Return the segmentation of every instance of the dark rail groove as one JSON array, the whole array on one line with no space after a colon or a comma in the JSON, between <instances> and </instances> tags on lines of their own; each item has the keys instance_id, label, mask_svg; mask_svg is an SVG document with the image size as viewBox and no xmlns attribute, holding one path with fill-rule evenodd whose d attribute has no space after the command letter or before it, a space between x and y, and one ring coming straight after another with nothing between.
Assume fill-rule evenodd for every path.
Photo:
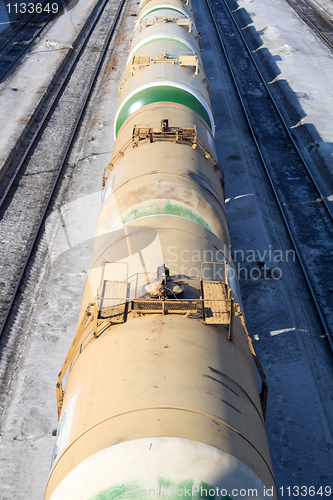
<instances>
[{"instance_id":1,"label":"dark rail groove","mask_svg":"<svg viewBox=\"0 0 333 500\"><path fill-rule=\"evenodd\" d=\"M5 40L0 47L0 53L19 32L32 20L35 15L35 13L34 13L29 16L26 16L22 21L18 21L19 23L16 30L10 33L10 35L6 38L5 34L1 40Z\"/></svg>"},{"instance_id":2,"label":"dark rail groove","mask_svg":"<svg viewBox=\"0 0 333 500\"><path fill-rule=\"evenodd\" d=\"M300 16L321 38L333 51L333 23L317 9L310 2L306 0L286 0Z\"/></svg>"},{"instance_id":3,"label":"dark rail groove","mask_svg":"<svg viewBox=\"0 0 333 500\"><path fill-rule=\"evenodd\" d=\"M329 288L333 282L333 255L332 251L333 229L333 216L328 202L316 183L289 130L258 67L238 25L230 5L236 10L236 4L223 0L206 0L243 109L251 132L274 195L315 305L326 336L333 351L333 295Z\"/></svg>"},{"instance_id":4,"label":"dark rail groove","mask_svg":"<svg viewBox=\"0 0 333 500\"><path fill-rule=\"evenodd\" d=\"M60 3L60 7L57 13L47 12L35 13L23 22L19 27L0 47L0 83L8 75L10 71L26 52L30 49L37 38L42 32L58 15L66 5L56 0L52 2L56 4ZM42 7L51 1L49 0L44 0ZM69 0L65 3L67 4Z\"/></svg>"},{"instance_id":5,"label":"dark rail groove","mask_svg":"<svg viewBox=\"0 0 333 500\"><path fill-rule=\"evenodd\" d=\"M1 277L4 281L0 294L0 338L3 332L22 280L32 254L63 168L73 144L84 113L117 27L127 0L122 0L115 7L110 0L102 0L98 5L98 11L95 19L77 50L75 57L68 69L60 87L57 92L29 146L1 202L0 211L0 233L2 233L0 253L1 257ZM99 59L92 58L89 42L96 31L100 38ZM81 64L79 79L83 87L78 87L76 69ZM93 40L91 49L96 55L96 40ZM78 100L77 107L73 106L73 98ZM90 64L94 65L89 72L87 70ZM83 70L86 78L81 78Z\"/></svg>"}]
</instances>

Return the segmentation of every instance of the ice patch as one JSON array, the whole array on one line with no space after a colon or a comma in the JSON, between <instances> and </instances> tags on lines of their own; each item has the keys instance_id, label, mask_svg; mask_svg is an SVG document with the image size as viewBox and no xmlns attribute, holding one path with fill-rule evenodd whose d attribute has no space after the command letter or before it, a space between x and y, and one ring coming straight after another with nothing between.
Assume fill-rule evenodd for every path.
<instances>
[{"instance_id":1,"label":"ice patch","mask_svg":"<svg viewBox=\"0 0 333 500\"><path fill-rule=\"evenodd\" d=\"M249 93L255 96L260 97L262 96L262 92L261 90L257 88L258 89L255 89L251 91L249 91Z\"/></svg>"},{"instance_id":2,"label":"ice patch","mask_svg":"<svg viewBox=\"0 0 333 500\"><path fill-rule=\"evenodd\" d=\"M285 55L289 55L291 54L291 50L292 48L287 44L286 44L282 46L278 49L280 53L281 52L287 54Z\"/></svg>"},{"instance_id":3,"label":"ice patch","mask_svg":"<svg viewBox=\"0 0 333 500\"><path fill-rule=\"evenodd\" d=\"M65 44L52 39L46 39L45 41L45 45L47 49L54 50L64 49L66 48L70 49L74 47L73 46L69 44Z\"/></svg>"},{"instance_id":4,"label":"ice patch","mask_svg":"<svg viewBox=\"0 0 333 500\"><path fill-rule=\"evenodd\" d=\"M313 100L313 95L309 93L301 92L295 92L296 97L299 99Z\"/></svg>"},{"instance_id":5,"label":"ice patch","mask_svg":"<svg viewBox=\"0 0 333 500\"><path fill-rule=\"evenodd\" d=\"M258 31L258 34L261 35L274 33L276 31L276 27L271 25L265 25L262 29Z\"/></svg>"},{"instance_id":6,"label":"ice patch","mask_svg":"<svg viewBox=\"0 0 333 500\"><path fill-rule=\"evenodd\" d=\"M241 198L251 196L253 196L253 193L248 193L250 194L246 194L237 196L234 198L235 200Z\"/></svg>"},{"instance_id":7,"label":"ice patch","mask_svg":"<svg viewBox=\"0 0 333 500\"><path fill-rule=\"evenodd\" d=\"M295 328L286 328L288 329L284 329L273 331L271 331L270 334L272 336L278 335L282 333L286 333L288 332L295 331Z\"/></svg>"}]
</instances>

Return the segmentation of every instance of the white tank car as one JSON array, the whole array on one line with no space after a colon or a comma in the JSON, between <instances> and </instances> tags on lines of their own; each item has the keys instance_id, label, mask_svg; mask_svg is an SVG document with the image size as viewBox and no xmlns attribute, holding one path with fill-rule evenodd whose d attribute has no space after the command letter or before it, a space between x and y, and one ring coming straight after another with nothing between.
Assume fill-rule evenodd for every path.
<instances>
[{"instance_id":1,"label":"white tank car","mask_svg":"<svg viewBox=\"0 0 333 500\"><path fill-rule=\"evenodd\" d=\"M45 500L102 500L167 496L181 496L199 499L277 497L264 423L267 385L246 329L234 267L228 254L229 236L224 204L223 175L217 160L214 139L214 120L210 103L208 83L203 68L193 6L186 0L150 0L141 3L131 42L128 64L119 88L120 98L115 123L116 141L113 156L103 179L103 203L96 228L94 254L86 283L77 333L60 374L57 387L59 427ZM262 390L259 396L252 356L262 376ZM69 366L65 392L61 381Z\"/></svg>"}]
</instances>

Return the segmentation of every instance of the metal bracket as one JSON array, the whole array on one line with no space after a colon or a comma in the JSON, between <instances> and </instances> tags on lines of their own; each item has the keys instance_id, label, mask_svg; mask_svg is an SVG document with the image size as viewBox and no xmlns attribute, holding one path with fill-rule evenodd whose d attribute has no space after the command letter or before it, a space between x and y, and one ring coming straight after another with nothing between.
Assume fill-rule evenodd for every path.
<instances>
[{"instance_id":1,"label":"metal bracket","mask_svg":"<svg viewBox=\"0 0 333 500\"><path fill-rule=\"evenodd\" d=\"M116 161L123 156L129 147L135 148L142 142L147 140L151 143L158 141L170 141L181 144L189 145L192 149L196 149L197 145L203 152L205 159L210 160L212 163L215 171L220 171L222 178L222 187L224 187L224 172L213 156L197 137L196 126L194 125L183 125L179 127L164 127L153 129L147 124L138 124L133 127L132 137L125 145L122 150L118 152L104 170L103 179L103 187L105 187L107 178L106 172L112 170Z\"/></svg>"},{"instance_id":2,"label":"metal bracket","mask_svg":"<svg viewBox=\"0 0 333 500\"><path fill-rule=\"evenodd\" d=\"M180 127L171 127L163 125L159 128L154 129L149 127L149 125L145 124L134 125L132 136L132 141L137 145L142 141L149 139L150 143L158 141L170 141L178 143L191 143L189 144L197 143L196 126L194 125L183 125Z\"/></svg>"},{"instance_id":3,"label":"metal bracket","mask_svg":"<svg viewBox=\"0 0 333 500\"><path fill-rule=\"evenodd\" d=\"M178 59L168 55L166 51L162 51L161 55L162 56L151 59L152 64L157 63L169 63L174 64L179 61L178 60Z\"/></svg>"},{"instance_id":4,"label":"metal bracket","mask_svg":"<svg viewBox=\"0 0 333 500\"><path fill-rule=\"evenodd\" d=\"M188 28L188 32L191 33L192 31L192 21L188 18L184 19L177 19L176 24L179 26L187 26Z\"/></svg>"},{"instance_id":5,"label":"metal bracket","mask_svg":"<svg viewBox=\"0 0 333 500\"><path fill-rule=\"evenodd\" d=\"M142 55L136 56L134 55L132 59L131 68L131 76L135 75L134 74L135 69L141 69L142 67L149 66L150 64L150 56L148 55ZM121 81L124 81L124 77L123 80Z\"/></svg>"},{"instance_id":6,"label":"metal bracket","mask_svg":"<svg viewBox=\"0 0 333 500\"><path fill-rule=\"evenodd\" d=\"M195 73L196 77L199 73L199 63L198 59L197 54L193 52L192 54L185 53L179 54L179 66L194 66Z\"/></svg>"}]
</instances>

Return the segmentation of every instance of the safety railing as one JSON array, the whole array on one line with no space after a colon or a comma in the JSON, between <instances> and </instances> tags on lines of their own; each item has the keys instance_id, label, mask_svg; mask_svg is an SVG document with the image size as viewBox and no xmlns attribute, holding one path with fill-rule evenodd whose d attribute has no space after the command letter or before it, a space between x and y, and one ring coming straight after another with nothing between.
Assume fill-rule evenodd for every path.
<instances>
[{"instance_id":1,"label":"safety railing","mask_svg":"<svg viewBox=\"0 0 333 500\"><path fill-rule=\"evenodd\" d=\"M58 415L60 419L64 396L62 382L69 365L77 348L79 341L88 322L93 318L93 338L98 338L101 332L98 334L102 322L108 322L112 325L126 322L128 314L140 315L151 314L182 314L199 318L206 324L211 326L222 325L228 326L228 341L233 342L233 325L235 316L240 319L252 355L262 382L260 398L264 419L266 414L268 388L265 375L247 329L242 311L240 306L231 295L231 291L228 285L228 264L219 262L204 262L201 267L201 278L204 265L209 264L224 265L224 281L201 280L201 286L202 294L201 298L189 299L170 299L166 298L158 299L140 299L126 300L122 303L106 309L107 313L102 317L97 306L97 302L88 304L81 322L61 370L58 375L58 381L56 386ZM116 309L119 305L123 307L121 320L114 321ZM124 297L118 297L116 301L124 300ZM115 300L113 296L110 300Z\"/></svg>"},{"instance_id":2,"label":"safety railing","mask_svg":"<svg viewBox=\"0 0 333 500\"><path fill-rule=\"evenodd\" d=\"M193 149L199 148L202 152L203 156L212 163L215 171L220 171L222 188L225 184L224 177L224 172L212 154L197 137L196 126L194 125L183 125L179 127L168 127L168 120L162 120L162 126L159 128L152 128L147 124L139 124L134 126L131 139L127 142L123 148L115 154L110 162L105 169L103 175L103 187L105 187L107 178L107 172L112 170L116 162L123 157L128 149L137 147L141 144L149 142L150 143L161 141L168 141L180 144L188 145Z\"/></svg>"}]
</instances>

